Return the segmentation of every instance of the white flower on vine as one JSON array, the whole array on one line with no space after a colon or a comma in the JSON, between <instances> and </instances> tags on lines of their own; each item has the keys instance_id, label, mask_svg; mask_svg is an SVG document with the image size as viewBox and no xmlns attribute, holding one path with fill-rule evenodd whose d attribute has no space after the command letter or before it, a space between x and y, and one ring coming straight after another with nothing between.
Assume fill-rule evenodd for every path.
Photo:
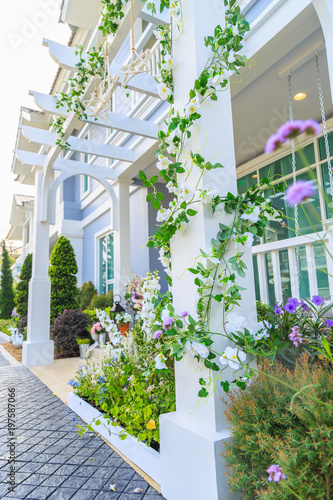
<instances>
[{"instance_id":1,"label":"white flower on vine","mask_svg":"<svg viewBox=\"0 0 333 500\"><path fill-rule=\"evenodd\" d=\"M165 209L163 206L157 213L157 217L156 218L157 222L163 222L169 219L171 215L171 211L169 209Z\"/></svg>"},{"instance_id":2,"label":"white flower on vine","mask_svg":"<svg viewBox=\"0 0 333 500\"><path fill-rule=\"evenodd\" d=\"M179 225L179 226L175 234L178 235L180 235L184 233L187 228L187 223L184 221L182 221Z\"/></svg>"},{"instance_id":3,"label":"white flower on vine","mask_svg":"<svg viewBox=\"0 0 333 500\"><path fill-rule=\"evenodd\" d=\"M197 354L202 358L204 359L208 357L209 355L209 349L204 345L200 343L193 341L192 341L191 345L196 354Z\"/></svg>"},{"instance_id":4,"label":"white flower on vine","mask_svg":"<svg viewBox=\"0 0 333 500\"><path fill-rule=\"evenodd\" d=\"M224 203L218 203L220 204L216 205L214 214L217 215L218 215L222 213L224 209Z\"/></svg>"},{"instance_id":5,"label":"white flower on vine","mask_svg":"<svg viewBox=\"0 0 333 500\"><path fill-rule=\"evenodd\" d=\"M205 191L201 191L200 197L203 203L206 204L211 203L213 198L217 195L216 191L212 190L203 190Z\"/></svg>"},{"instance_id":6,"label":"white flower on vine","mask_svg":"<svg viewBox=\"0 0 333 500\"><path fill-rule=\"evenodd\" d=\"M171 162L167 157L163 155L159 155L158 158L159 162L158 160L156 167L157 165L158 170L162 170L168 168L168 167L171 163Z\"/></svg>"},{"instance_id":7,"label":"white flower on vine","mask_svg":"<svg viewBox=\"0 0 333 500\"><path fill-rule=\"evenodd\" d=\"M166 185L167 188L169 192L174 194L178 195L179 191L178 187L171 181L169 181Z\"/></svg>"},{"instance_id":8,"label":"white flower on vine","mask_svg":"<svg viewBox=\"0 0 333 500\"><path fill-rule=\"evenodd\" d=\"M253 246L254 240L254 236L253 234L249 232L245 232L244 235L245 236L247 236L246 242L244 244L245 247L250 248Z\"/></svg>"},{"instance_id":9,"label":"white flower on vine","mask_svg":"<svg viewBox=\"0 0 333 500\"><path fill-rule=\"evenodd\" d=\"M164 57L164 61L166 61L162 63L162 68L165 70L169 71L175 68L175 63L173 59L170 54L167 53Z\"/></svg>"},{"instance_id":10,"label":"white flower on vine","mask_svg":"<svg viewBox=\"0 0 333 500\"><path fill-rule=\"evenodd\" d=\"M187 103L184 109L185 115L188 118L199 109L199 104L197 100L196 99L192 99L189 103Z\"/></svg>"},{"instance_id":11,"label":"white flower on vine","mask_svg":"<svg viewBox=\"0 0 333 500\"><path fill-rule=\"evenodd\" d=\"M177 155L180 151L179 152L179 147L173 142L171 142L171 143L167 149L168 153L172 155Z\"/></svg>"},{"instance_id":12,"label":"white flower on vine","mask_svg":"<svg viewBox=\"0 0 333 500\"><path fill-rule=\"evenodd\" d=\"M169 268L170 260L170 259L164 256L160 256L158 259L165 268Z\"/></svg>"},{"instance_id":13,"label":"white flower on vine","mask_svg":"<svg viewBox=\"0 0 333 500\"><path fill-rule=\"evenodd\" d=\"M253 207L255 208L249 208L246 212L241 215L241 219L245 220L249 220L251 223L255 223L259 221L260 207L258 206Z\"/></svg>"},{"instance_id":14,"label":"white flower on vine","mask_svg":"<svg viewBox=\"0 0 333 500\"><path fill-rule=\"evenodd\" d=\"M212 277L213 276L209 276L206 278L202 278L203 284L204 282L204 287L210 288L211 287L214 285L214 281Z\"/></svg>"},{"instance_id":15,"label":"white flower on vine","mask_svg":"<svg viewBox=\"0 0 333 500\"><path fill-rule=\"evenodd\" d=\"M159 370L166 369L167 369L167 367L165 363L166 360L162 353L161 353L157 355L154 360L155 362L155 369Z\"/></svg>"},{"instance_id":16,"label":"white flower on vine","mask_svg":"<svg viewBox=\"0 0 333 500\"><path fill-rule=\"evenodd\" d=\"M240 362L244 363L246 360L246 354L242 351L236 348L233 348L229 346L225 350L222 354L219 360L222 365L226 365L226 364L231 368L237 371L240 367Z\"/></svg>"},{"instance_id":17,"label":"white flower on vine","mask_svg":"<svg viewBox=\"0 0 333 500\"><path fill-rule=\"evenodd\" d=\"M222 84L225 78L224 75L223 70L222 73L215 75L215 76L212 80L213 86L216 87Z\"/></svg>"},{"instance_id":18,"label":"white flower on vine","mask_svg":"<svg viewBox=\"0 0 333 500\"><path fill-rule=\"evenodd\" d=\"M256 326L255 331L256 329L256 333L253 333L254 339L256 341L258 341L262 339L263 338L269 338L270 336L267 329L268 327L269 329L273 326L269 324L267 324L267 327L261 320Z\"/></svg>"},{"instance_id":19,"label":"white flower on vine","mask_svg":"<svg viewBox=\"0 0 333 500\"><path fill-rule=\"evenodd\" d=\"M162 100L167 100L170 95L171 95L171 91L169 87L168 88L164 82L163 82L158 85L158 93Z\"/></svg>"},{"instance_id":20,"label":"white flower on vine","mask_svg":"<svg viewBox=\"0 0 333 500\"><path fill-rule=\"evenodd\" d=\"M235 62L236 60L235 55L233 51L230 51L228 56L228 60L229 64L231 64Z\"/></svg>"},{"instance_id":21,"label":"white flower on vine","mask_svg":"<svg viewBox=\"0 0 333 500\"><path fill-rule=\"evenodd\" d=\"M226 329L228 333L235 333L239 331L240 332L244 333L244 329L247 327L248 323L247 319L243 316L234 311L233 311L228 314L227 318Z\"/></svg>"},{"instance_id":22,"label":"white flower on vine","mask_svg":"<svg viewBox=\"0 0 333 500\"><path fill-rule=\"evenodd\" d=\"M179 198L183 201L187 202L191 200L195 195L195 190L189 186L186 182L184 182L180 185L180 189Z\"/></svg>"},{"instance_id":23,"label":"white flower on vine","mask_svg":"<svg viewBox=\"0 0 333 500\"><path fill-rule=\"evenodd\" d=\"M177 1L174 1L170 2L169 10L169 14L170 18L174 17L178 17L179 15L179 6Z\"/></svg>"}]
</instances>

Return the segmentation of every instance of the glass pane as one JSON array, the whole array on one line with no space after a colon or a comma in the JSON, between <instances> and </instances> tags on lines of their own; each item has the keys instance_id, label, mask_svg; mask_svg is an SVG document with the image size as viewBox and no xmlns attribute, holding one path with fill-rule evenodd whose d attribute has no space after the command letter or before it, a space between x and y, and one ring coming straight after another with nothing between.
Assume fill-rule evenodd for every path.
<instances>
[{"instance_id":1,"label":"glass pane","mask_svg":"<svg viewBox=\"0 0 333 500\"><path fill-rule=\"evenodd\" d=\"M266 260L266 268L268 283L269 301L272 306L276 303L275 297L274 278L273 273L272 258L270 253L266 253L268 254L265 254Z\"/></svg>"},{"instance_id":2,"label":"glass pane","mask_svg":"<svg viewBox=\"0 0 333 500\"><path fill-rule=\"evenodd\" d=\"M100 293L105 295L106 291L106 256L107 258L106 251L106 246L107 242L106 237L104 237L100 239Z\"/></svg>"},{"instance_id":3,"label":"glass pane","mask_svg":"<svg viewBox=\"0 0 333 500\"><path fill-rule=\"evenodd\" d=\"M107 286L108 290L108 292L111 291L113 291L114 286L112 285L114 284L108 284L108 288Z\"/></svg>"},{"instance_id":4,"label":"glass pane","mask_svg":"<svg viewBox=\"0 0 333 500\"><path fill-rule=\"evenodd\" d=\"M114 237L113 233L112 233L108 235L108 239L107 252L108 252L107 257L107 261L108 275L107 279L109 280L113 280L114 278Z\"/></svg>"},{"instance_id":5,"label":"glass pane","mask_svg":"<svg viewBox=\"0 0 333 500\"><path fill-rule=\"evenodd\" d=\"M292 296L290 278L289 266L288 251L289 250L286 249L279 251L280 270L281 280L282 292L283 302L285 302Z\"/></svg>"},{"instance_id":6,"label":"glass pane","mask_svg":"<svg viewBox=\"0 0 333 500\"><path fill-rule=\"evenodd\" d=\"M271 199L275 208L287 217L286 221L287 225L284 229L279 221L269 221L264 232L265 243L275 241L279 241L286 238L290 238L295 236L295 216L294 207L291 207L287 204L283 193L278 193L274 194L272 191L266 190L265 196ZM306 200L302 204L298 206L298 217L299 221L300 235L310 234L322 230L320 206L319 201L319 193L317 189L314 196ZM315 170L310 171L297 176L297 180L314 181L317 187L317 182L315 178ZM294 182L291 178L283 183L284 191Z\"/></svg>"},{"instance_id":7,"label":"glass pane","mask_svg":"<svg viewBox=\"0 0 333 500\"><path fill-rule=\"evenodd\" d=\"M310 298L309 278L308 273L308 269L306 255L306 250L305 246L301 246L300 248L299 246L299 265L300 271L299 276L300 298Z\"/></svg>"},{"instance_id":8,"label":"glass pane","mask_svg":"<svg viewBox=\"0 0 333 500\"><path fill-rule=\"evenodd\" d=\"M84 177L84 192L87 192L88 191L89 183L89 178L86 174Z\"/></svg>"},{"instance_id":9,"label":"glass pane","mask_svg":"<svg viewBox=\"0 0 333 500\"><path fill-rule=\"evenodd\" d=\"M265 176L273 177L276 176L276 179L292 174L292 155L290 154L283 158L276 161L260 169L259 173L261 179ZM303 161L296 152L296 170L300 170L306 166L311 165L315 163L314 145L310 144L304 148L303 151L306 158L306 165L304 165Z\"/></svg>"},{"instance_id":10,"label":"glass pane","mask_svg":"<svg viewBox=\"0 0 333 500\"><path fill-rule=\"evenodd\" d=\"M247 190L258 183L258 176L257 171L255 171L251 173L238 179L237 186L238 184L238 191L240 194L244 194Z\"/></svg>"},{"instance_id":11,"label":"glass pane","mask_svg":"<svg viewBox=\"0 0 333 500\"><path fill-rule=\"evenodd\" d=\"M323 136L320 140L319 138L320 159L323 160L327 159L326 153L325 142ZM330 152L331 157L333 154L333 132L328 135L328 140Z\"/></svg>"},{"instance_id":12,"label":"glass pane","mask_svg":"<svg viewBox=\"0 0 333 500\"><path fill-rule=\"evenodd\" d=\"M328 277L327 270L327 265L324 245L320 242L314 245L315 262L316 268L316 272L318 288L318 294L325 298L330 296Z\"/></svg>"},{"instance_id":13,"label":"glass pane","mask_svg":"<svg viewBox=\"0 0 333 500\"><path fill-rule=\"evenodd\" d=\"M260 294L259 279L258 268L258 264L257 255L254 255L253 258L253 267L255 284L255 288L256 300L260 300Z\"/></svg>"},{"instance_id":14,"label":"glass pane","mask_svg":"<svg viewBox=\"0 0 333 500\"><path fill-rule=\"evenodd\" d=\"M333 216L333 208L332 193L330 185L329 177L328 166L327 164L323 164L321 168L322 168L322 173L324 189L324 197L326 208L326 214L327 218L332 218Z\"/></svg>"}]
</instances>

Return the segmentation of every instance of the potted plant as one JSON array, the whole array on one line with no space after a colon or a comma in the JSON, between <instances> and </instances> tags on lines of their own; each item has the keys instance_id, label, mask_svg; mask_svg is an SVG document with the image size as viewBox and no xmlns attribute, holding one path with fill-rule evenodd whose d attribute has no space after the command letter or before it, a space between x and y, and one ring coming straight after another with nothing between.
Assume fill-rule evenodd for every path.
<instances>
[{"instance_id":1,"label":"potted plant","mask_svg":"<svg viewBox=\"0 0 333 500\"><path fill-rule=\"evenodd\" d=\"M125 312L116 315L116 321L118 325L120 333L124 336L127 337L127 334L129 329L129 325L132 319L131 315Z\"/></svg>"},{"instance_id":2,"label":"potted plant","mask_svg":"<svg viewBox=\"0 0 333 500\"><path fill-rule=\"evenodd\" d=\"M93 340L98 342L99 346L103 344L105 344L106 338L106 332L107 334L105 327L99 322L94 324L90 331Z\"/></svg>"},{"instance_id":3,"label":"potted plant","mask_svg":"<svg viewBox=\"0 0 333 500\"><path fill-rule=\"evenodd\" d=\"M84 359L88 351L90 342L90 339L82 339L76 338L76 341L79 346L80 352L80 358L83 359Z\"/></svg>"}]
</instances>

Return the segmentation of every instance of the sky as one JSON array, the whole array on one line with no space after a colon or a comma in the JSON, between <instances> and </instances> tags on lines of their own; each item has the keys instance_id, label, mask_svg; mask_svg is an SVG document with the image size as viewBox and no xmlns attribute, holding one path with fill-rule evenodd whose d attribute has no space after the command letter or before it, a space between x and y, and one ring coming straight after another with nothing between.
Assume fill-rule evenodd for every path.
<instances>
[{"instance_id":1,"label":"sky","mask_svg":"<svg viewBox=\"0 0 333 500\"><path fill-rule=\"evenodd\" d=\"M28 94L30 89L45 93L49 93L57 69L57 65L50 56L47 48L42 46L43 37L55 40L66 45L70 36L70 31L67 25L59 24L60 6L61 0L15 0L15 2L8 2L2 1L0 7L0 45L1 77L0 81L2 104L1 102L2 122L0 130L1 165L0 184L0 241L6 236L10 228L9 221L12 203L13 194L34 194L34 187L22 185L14 180L15 176L11 173L11 167L16 138L20 110L21 106L38 109L32 98Z\"/></svg>"}]
</instances>

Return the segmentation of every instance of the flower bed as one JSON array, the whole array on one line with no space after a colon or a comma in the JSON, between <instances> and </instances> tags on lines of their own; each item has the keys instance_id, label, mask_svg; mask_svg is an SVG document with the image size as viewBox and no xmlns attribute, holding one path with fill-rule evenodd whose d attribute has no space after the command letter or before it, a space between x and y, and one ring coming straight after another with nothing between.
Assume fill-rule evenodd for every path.
<instances>
[{"instance_id":1,"label":"flower bed","mask_svg":"<svg viewBox=\"0 0 333 500\"><path fill-rule=\"evenodd\" d=\"M160 457L158 452L151 448L146 446L145 444L130 436L124 439L118 436L123 436L125 431L122 427L112 425L112 423L107 423L108 418L104 419L101 412L71 392L68 396L68 405L76 414L96 431L108 442L114 446L118 450L159 484L161 484Z\"/></svg>"}]
</instances>

